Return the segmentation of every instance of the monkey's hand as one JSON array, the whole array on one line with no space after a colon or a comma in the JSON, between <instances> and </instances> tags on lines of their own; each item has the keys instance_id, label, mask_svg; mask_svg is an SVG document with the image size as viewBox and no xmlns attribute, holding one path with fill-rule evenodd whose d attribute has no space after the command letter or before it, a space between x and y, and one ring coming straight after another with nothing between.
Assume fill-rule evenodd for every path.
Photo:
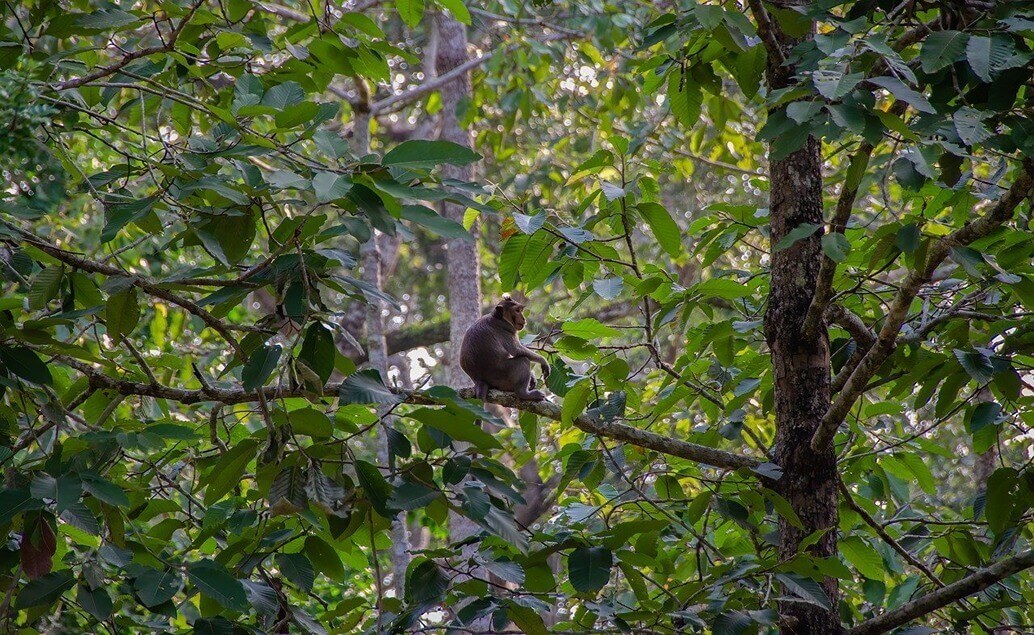
<instances>
[{"instance_id":1,"label":"monkey's hand","mask_svg":"<svg viewBox=\"0 0 1034 635\"><path fill-rule=\"evenodd\" d=\"M550 366L548 361L543 360L541 363L543 379L544 382L549 376L550 374Z\"/></svg>"}]
</instances>

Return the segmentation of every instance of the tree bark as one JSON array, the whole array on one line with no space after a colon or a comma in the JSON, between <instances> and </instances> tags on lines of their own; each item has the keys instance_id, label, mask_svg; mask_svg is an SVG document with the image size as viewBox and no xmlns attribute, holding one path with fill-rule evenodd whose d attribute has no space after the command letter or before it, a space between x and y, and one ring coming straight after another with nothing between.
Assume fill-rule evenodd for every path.
<instances>
[{"instance_id":1,"label":"tree bark","mask_svg":"<svg viewBox=\"0 0 1034 635\"><path fill-rule=\"evenodd\" d=\"M450 320L447 380L452 387L458 389L471 383L460 366L459 348L466 329L480 317L480 263L477 242L452 239L446 243L447 284ZM465 26L444 11L437 11L434 16L437 31L436 70L439 77L467 62L467 35ZM471 146L469 134L460 125L457 111L462 100L470 97L471 91L469 73L463 72L441 88L442 105L439 138L467 147ZM449 514L450 541L461 541L479 532L479 526L472 520L454 513ZM473 181L473 168L469 166L449 166L443 169L444 178L466 181ZM443 216L462 224L465 210L463 206L447 202L443 204ZM477 549L476 542L463 547L461 554L464 561L470 561ZM488 626L487 620L477 620L469 626L476 630ZM461 582L465 576L457 576L456 582Z\"/></svg>"},{"instance_id":2,"label":"tree bark","mask_svg":"<svg viewBox=\"0 0 1034 635\"><path fill-rule=\"evenodd\" d=\"M368 354L371 367L378 371L386 385L388 384L388 357L383 316L384 302L378 298L368 299L366 317ZM391 520L391 542L390 555L393 587L397 598L404 598L405 577L410 558L407 520L405 512L400 512ZM355 128L353 136L353 152L360 157L369 153L369 126L370 122L369 93L363 81L359 79L357 83L361 100L352 106L355 113ZM379 234L375 229L370 238L361 248L363 259L363 280L379 290L383 290L382 269L382 254ZM382 406L377 409L383 428L377 437L376 446L378 463L383 466L391 466L387 427L392 425L391 406ZM384 581L378 580L377 589L382 589Z\"/></svg>"},{"instance_id":3,"label":"tree bark","mask_svg":"<svg viewBox=\"0 0 1034 635\"><path fill-rule=\"evenodd\" d=\"M831 446L814 452L809 443L830 404L831 371L828 332L823 324L805 340L801 333L816 287L823 255L819 232L772 254L770 295L765 317L765 335L771 353L774 375L774 400L776 420L775 460L784 470L777 486L804 524L800 529L779 518L780 558L793 558L804 538L815 531L828 530L809 553L820 558L837 554L838 503L836 457ZM823 224L820 141L810 136L802 148L781 159L770 159L770 204L771 242L773 246L795 228L804 223ZM811 603L787 602L781 608L783 632L798 635L829 635L843 632L836 610L838 591L836 578L826 578L821 584L834 610L828 611ZM769 50L766 73L768 85L774 90L795 84L795 67L783 63L791 49L802 41L788 36L758 3L752 6Z\"/></svg>"}]
</instances>

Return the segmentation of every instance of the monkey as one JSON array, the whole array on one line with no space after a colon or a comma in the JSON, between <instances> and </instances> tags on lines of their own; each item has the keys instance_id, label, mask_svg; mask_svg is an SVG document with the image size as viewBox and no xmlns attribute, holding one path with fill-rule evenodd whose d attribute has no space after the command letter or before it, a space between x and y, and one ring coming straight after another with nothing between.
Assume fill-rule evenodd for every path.
<instances>
[{"instance_id":1,"label":"monkey","mask_svg":"<svg viewBox=\"0 0 1034 635\"><path fill-rule=\"evenodd\" d=\"M515 393L522 400L543 401L546 394L534 389L535 381L531 371L531 362L541 364L544 379L548 377L550 369L546 359L520 343L517 334L527 324L523 312L525 307L505 294L501 300L490 313L481 317L466 331L461 345L460 362L462 369L475 382L475 395L484 401L490 388Z\"/></svg>"}]
</instances>

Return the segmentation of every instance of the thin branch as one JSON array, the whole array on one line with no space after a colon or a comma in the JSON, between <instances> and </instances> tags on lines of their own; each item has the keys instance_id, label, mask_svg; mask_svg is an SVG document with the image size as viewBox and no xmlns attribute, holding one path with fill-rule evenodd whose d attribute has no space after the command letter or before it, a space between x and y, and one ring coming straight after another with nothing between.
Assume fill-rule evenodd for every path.
<instances>
[{"instance_id":1,"label":"thin branch","mask_svg":"<svg viewBox=\"0 0 1034 635\"><path fill-rule=\"evenodd\" d=\"M498 53L509 51L514 45L498 48L486 53L480 57L471 59L445 73L414 88L373 103L370 107L370 112L374 117L396 112L414 101L443 87L457 78L464 76L467 72L484 64Z\"/></svg>"},{"instance_id":2,"label":"thin branch","mask_svg":"<svg viewBox=\"0 0 1034 635\"><path fill-rule=\"evenodd\" d=\"M199 7L203 4L205 0L197 0L190 8L185 16L170 34L168 39L163 45L144 48L126 54L117 62L100 68L95 71L84 76L57 83L53 86L54 90L61 91L76 88L90 83L98 79L112 75L136 60L153 54L171 51L174 47L178 38Z\"/></svg>"},{"instance_id":3,"label":"thin branch","mask_svg":"<svg viewBox=\"0 0 1034 635\"><path fill-rule=\"evenodd\" d=\"M1029 550L1019 555L1006 559L988 567L980 569L956 582L939 589L879 616L866 621L847 631L845 635L875 635L886 632L910 622L958 600L979 592L1010 576L1034 566L1034 550Z\"/></svg>"},{"instance_id":4,"label":"thin branch","mask_svg":"<svg viewBox=\"0 0 1034 635\"><path fill-rule=\"evenodd\" d=\"M832 287L838 263L824 252L816 284L815 291L801 330L802 341L812 341L821 323L822 317L832 296ZM844 182L828 230L829 234L843 234L850 219L852 210L857 199L861 176L857 176L854 183ZM875 146L867 141L863 141L850 160L848 175L865 173ZM895 116L901 116L907 108L907 102L898 99L890 108L888 112Z\"/></svg>"},{"instance_id":5,"label":"thin branch","mask_svg":"<svg viewBox=\"0 0 1034 635\"><path fill-rule=\"evenodd\" d=\"M757 23L757 27L758 33L764 43L767 53L776 61L776 65L781 65L785 63L785 59L780 41L770 16L760 0L747 0L747 3Z\"/></svg>"},{"instance_id":6,"label":"thin branch","mask_svg":"<svg viewBox=\"0 0 1034 635\"><path fill-rule=\"evenodd\" d=\"M930 247L926 261L922 266L910 273L897 292L876 341L847 379L843 389L824 416L811 441L811 447L817 451L831 443L837 430L857 400L865 391L870 379L896 347L898 334L907 317L909 307L923 285L930 281L935 270L948 255L951 249L957 246L964 246L991 233L1012 217L1017 205L1029 196L1034 186L1034 162L1024 162L1023 168L1014 183L1002 198L983 216L933 243Z\"/></svg>"}]
</instances>

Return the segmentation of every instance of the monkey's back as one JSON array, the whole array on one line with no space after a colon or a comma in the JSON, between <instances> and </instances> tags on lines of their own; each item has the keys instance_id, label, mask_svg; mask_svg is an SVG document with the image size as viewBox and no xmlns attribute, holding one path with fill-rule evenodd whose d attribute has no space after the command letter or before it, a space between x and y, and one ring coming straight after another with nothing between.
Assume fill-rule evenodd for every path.
<instances>
[{"instance_id":1,"label":"monkey's back","mask_svg":"<svg viewBox=\"0 0 1034 635\"><path fill-rule=\"evenodd\" d=\"M486 383L498 389L513 389L498 385L501 379L508 380L514 366L521 361L526 364L526 358L514 359L509 352L508 341L516 341L516 334L506 330L494 322L502 322L490 314L480 318L465 332L460 351L460 366L472 380Z\"/></svg>"}]
</instances>

